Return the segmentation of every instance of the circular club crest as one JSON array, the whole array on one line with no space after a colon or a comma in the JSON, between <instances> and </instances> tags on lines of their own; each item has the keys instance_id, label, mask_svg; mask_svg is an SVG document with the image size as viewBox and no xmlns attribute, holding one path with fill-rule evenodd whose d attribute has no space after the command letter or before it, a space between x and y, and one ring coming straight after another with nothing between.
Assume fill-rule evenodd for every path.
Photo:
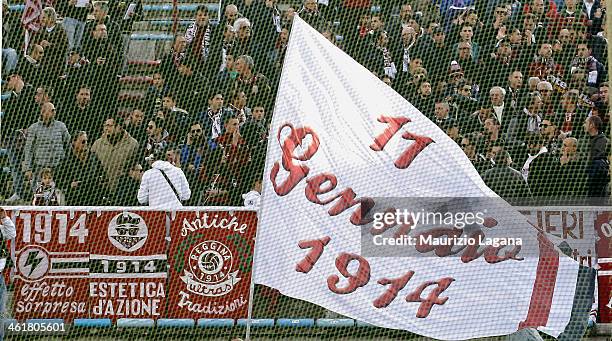
<instances>
[{"instance_id":1,"label":"circular club crest","mask_svg":"<svg viewBox=\"0 0 612 341\"><path fill-rule=\"evenodd\" d=\"M191 251L189 257L189 266L191 271L201 282L209 284L215 284L224 281L228 276L232 269L233 261L233 257L229 248L224 244L220 242L212 240L213 241L205 241L195 246Z\"/></svg>"},{"instance_id":2,"label":"circular club crest","mask_svg":"<svg viewBox=\"0 0 612 341\"><path fill-rule=\"evenodd\" d=\"M108 237L111 243L120 250L128 252L134 252L141 248L146 242L148 235L148 229L142 217L137 214L129 212L123 212L114 217L110 222L108 228Z\"/></svg>"},{"instance_id":3,"label":"circular club crest","mask_svg":"<svg viewBox=\"0 0 612 341\"><path fill-rule=\"evenodd\" d=\"M17 268L18 272L23 279L27 281L35 281L40 279L46 275L50 268L50 260L48 251L40 246L28 246L21 251L17 259Z\"/></svg>"}]
</instances>

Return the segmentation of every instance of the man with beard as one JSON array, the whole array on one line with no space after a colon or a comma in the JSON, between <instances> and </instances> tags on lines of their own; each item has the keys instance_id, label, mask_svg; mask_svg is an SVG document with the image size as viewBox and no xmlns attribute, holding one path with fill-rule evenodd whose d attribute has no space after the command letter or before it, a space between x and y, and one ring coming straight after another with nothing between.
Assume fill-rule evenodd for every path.
<instances>
[{"instance_id":1,"label":"man with beard","mask_svg":"<svg viewBox=\"0 0 612 341\"><path fill-rule=\"evenodd\" d=\"M147 137L146 130L144 123L144 118L145 116L143 112L140 108L133 108L128 118L125 122L125 129L132 137L138 141L139 145L143 144Z\"/></svg>"},{"instance_id":2,"label":"man with beard","mask_svg":"<svg viewBox=\"0 0 612 341\"><path fill-rule=\"evenodd\" d=\"M93 138L99 137L101 132L99 129L102 125L104 119L102 115L99 115L96 109L92 103L92 92L90 87L86 85L81 85L76 93L76 95L66 106L59 116L60 120L66 123L67 127L70 132L85 131Z\"/></svg>"},{"instance_id":3,"label":"man with beard","mask_svg":"<svg viewBox=\"0 0 612 341\"><path fill-rule=\"evenodd\" d=\"M222 42L222 34L218 31L217 27L209 23L209 15L208 8L204 5L200 5L196 10L195 21L187 29L185 33L185 40L188 45L187 49L195 61L194 65L195 69L194 71L203 75L207 78L211 78L215 76L222 62Z\"/></svg>"},{"instance_id":4,"label":"man with beard","mask_svg":"<svg viewBox=\"0 0 612 341\"><path fill-rule=\"evenodd\" d=\"M431 120L434 118L431 114L434 110L435 102L434 97L432 94L432 87L430 81L423 79L418 85L416 95L411 98L411 103L423 113Z\"/></svg>"},{"instance_id":5,"label":"man with beard","mask_svg":"<svg viewBox=\"0 0 612 341\"><path fill-rule=\"evenodd\" d=\"M588 77L586 81L588 87L597 89L599 85L605 78L607 74L606 70L603 64L596 59L591 54L591 50L587 42L582 41L577 43L576 55L572 61L570 70L572 74L577 69L583 69L588 73Z\"/></svg>"},{"instance_id":6,"label":"man with beard","mask_svg":"<svg viewBox=\"0 0 612 341\"><path fill-rule=\"evenodd\" d=\"M100 192L97 187L100 183L104 182L104 173L99 161L94 155L90 153L88 145L88 134L84 131L78 131L73 135L71 151L58 167L56 174L57 186L64 192L67 205L74 206L100 205Z\"/></svg>"},{"instance_id":7,"label":"man with beard","mask_svg":"<svg viewBox=\"0 0 612 341\"><path fill-rule=\"evenodd\" d=\"M103 135L93 143L91 150L98 158L105 172L108 182L103 188L105 191L104 198L104 203L110 203L116 192L119 177L124 174L130 161L134 157L138 147L138 142L127 133L124 129L124 122L120 117L109 116L104 123Z\"/></svg>"},{"instance_id":8,"label":"man with beard","mask_svg":"<svg viewBox=\"0 0 612 341\"><path fill-rule=\"evenodd\" d=\"M146 127L147 139L145 145L143 146L144 150L144 156L146 160L154 154L161 151L165 150L168 145L169 132L166 129L166 122L163 118L157 117L153 117L148 123Z\"/></svg>"}]
</instances>

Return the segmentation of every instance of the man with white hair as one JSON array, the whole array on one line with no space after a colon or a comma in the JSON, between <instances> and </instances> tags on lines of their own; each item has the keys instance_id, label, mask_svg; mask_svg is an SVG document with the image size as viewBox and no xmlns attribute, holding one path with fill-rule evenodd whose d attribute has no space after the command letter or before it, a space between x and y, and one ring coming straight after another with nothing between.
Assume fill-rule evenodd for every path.
<instances>
[{"instance_id":1,"label":"man with white hair","mask_svg":"<svg viewBox=\"0 0 612 341\"><path fill-rule=\"evenodd\" d=\"M230 53L235 56L247 55L251 56L258 55L262 55L262 53L257 51L257 47L253 38L252 29L252 24L248 18L239 18L235 20L233 27L235 35L235 41Z\"/></svg>"},{"instance_id":2,"label":"man with white hair","mask_svg":"<svg viewBox=\"0 0 612 341\"><path fill-rule=\"evenodd\" d=\"M505 89L499 86L495 86L490 89L489 93L489 97L491 105L492 111L492 116L500 125L502 134L507 132L508 127L511 120L515 114L510 106L505 103L506 91Z\"/></svg>"},{"instance_id":3,"label":"man with white hair","mask_svg":"<svg viewBox=\"0 0 612 341\"><path fill-rule=\"evenodd\" d=\"M225 7L224 14L225 24L233 27L235 20L240 17L239 16L238 9L236 5L234 4L229 4Z\"/></svg>"},{"instance_id":4,"label":"man with white hair","mask_svg":"<svg viewBox=\"0 0 612 341\"><path fill-rule=\"evenodd\" d=\"M551 120L555 121L555 107L553 101L553 89L552 84L546 81L541 81L537 84L536 88L542 99L543 103L542 110L542 114L543 118L547 118Z\"/></svg>"}]
</instances>

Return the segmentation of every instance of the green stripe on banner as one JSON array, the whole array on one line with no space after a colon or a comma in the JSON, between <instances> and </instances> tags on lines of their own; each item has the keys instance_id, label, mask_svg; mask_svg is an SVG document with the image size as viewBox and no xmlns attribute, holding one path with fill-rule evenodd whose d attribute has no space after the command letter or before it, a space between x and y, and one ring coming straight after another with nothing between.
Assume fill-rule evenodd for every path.
<instances>
[{"instance_id":1,"label":"green stripe on banner","mask_svg":"<svg viewBox=\"0 0 612 341\"><path fill-rule=\"evenodd\" d=\"M52 262L52 269L66 269L81 268L88 269L89 267L89 262L64 262L58 263L54 262L53 264Z\"/></svg>"},{"instance_id":2,"label":"green stripe on banner","mask_svg":"<svg viewBox=\"0 0 612 341\"><path fill-rule=\"evenodd\" d=\"M563 333L559 334L558 341L580 340L586 331L589 314L593 303L596 272L594 269L584 266L580 266L578 274L571 316L569 321Z\"/></svg>"}]
</instances>

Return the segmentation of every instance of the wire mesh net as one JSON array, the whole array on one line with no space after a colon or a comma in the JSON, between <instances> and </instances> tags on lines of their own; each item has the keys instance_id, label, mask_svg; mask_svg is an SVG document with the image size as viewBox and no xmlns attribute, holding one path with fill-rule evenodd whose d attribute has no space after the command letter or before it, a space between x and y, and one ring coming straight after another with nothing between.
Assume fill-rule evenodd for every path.
<instances>
[{"instance_id":1,"label":"wire mesh net","mask_svg":"<svg viewBox=\"0 0 612 341\"><path fill-rule=\"evenodd\" d=\"M141 219L162 229L157 249L136 262L106 258L94 261L92 248L77 243L62 250L61 236L56 252L86 252L85 260L73 255L65 263L75 271L87 268L86 274L108 272L140 273L135 267L150 267L153 274L172 264L172 255L161 257L170 250L184 253L213 246L186 239L184 248L174 249L169 237L176 218L144 211L135 216L121 215L119 207L139 206L258 207L260 197L269 132L276 96L295 13L415 106L459 145L488 186L503 198L542 204L606 202L609 192L609 151L608 68L605 2L542 0L509 1L347 0L244 0L196 3L185 0L167 2L159 0L109 1L70 0L3 2L2 85L0 195L17 225L17 251L28 244L22 234L33 225L32 244L45 242L45 231L63 230L64 238L78 240L84 230L79 229L79 214L94 219L86 210L47 218L34 207L63 206L111 207L97 214L105 226L113 223L115 247L138 247ZM416 334L364 325L311 303L283 296L276 289L255 285L252 314L261 324L250 331L255 339L419 339ZM141 328L117 327L115 315L110 326L67 324L65 336L81 339L147 338L159 339L203 337L207 339L245 338L246 328L243 320L201 322L208 327L151 327L146 320ZM18 310L15 297L24 286L7 279L7 301L3 317L17 323L10 332L13 338L28 338L26 319L48 318L43 307ZM30 268L30 276L45 260L32 253L19 253L14 261ZM93 317L87 309L71 313L70 321ZM206 260L209 267L222 266L217 254ZM251 251L252 242L231 241ZM16 215L12 205L31 215ZM517 338L537 337L526 331ZM253 257L248 251L236 259Z\"/></svg>"}]
</instances>

